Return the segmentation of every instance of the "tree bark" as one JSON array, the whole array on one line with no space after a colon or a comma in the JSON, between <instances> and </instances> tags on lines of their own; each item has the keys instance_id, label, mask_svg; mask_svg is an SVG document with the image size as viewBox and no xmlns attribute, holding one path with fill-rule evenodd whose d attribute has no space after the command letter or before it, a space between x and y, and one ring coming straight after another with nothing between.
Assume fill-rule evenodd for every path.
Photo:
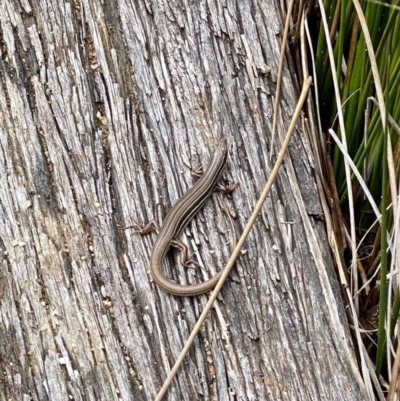
<instances>
[{"instance_id":1,"label":"tree bark","mask_svg":"<svg viewBox=\"0 0 400 401\"><path fill-rule=\"evenodd\" d=\"M148 259L155 236L142 237L119 227L135 222L162 221L169 209L193 184L190 170L198 163L206 166L215 140L224 136L229 142L229 159L225 177L240 184L226 201L229 214L235 214L234 229L239 236L274 165L268 154L279 152L279 144L295 107L298 91L287 68L284 72L278 133L272 146L271 131L276 69L283 27L276 1L207 2L115 0L87 0L71 2L2 0L0 15L1 52L0 131L1 169L0 237L3 256L0 275L0 400L153 400L204 307L208 294L185 299L169 295L151 281ZM284 164L244 251L166 397L170 400L360 400L364 397L325 231L313 169L313 158L307 134L298 127ZM166 275L180 283L198 283L219 272L229 257L233 235L227 215L215 194L181 236L204 268L182 268L175 251L169 252L164 264ZM266 74L268 64L273 74Z\"/></svg>"}]
</instances>

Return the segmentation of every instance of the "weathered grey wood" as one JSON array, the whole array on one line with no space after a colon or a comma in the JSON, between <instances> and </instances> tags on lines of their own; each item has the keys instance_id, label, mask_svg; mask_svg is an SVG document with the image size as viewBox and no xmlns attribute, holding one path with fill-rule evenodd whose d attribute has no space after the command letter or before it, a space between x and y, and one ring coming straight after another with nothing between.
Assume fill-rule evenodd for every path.
<instances>
[{"instance_id":1,"label":"weathered grey wood","mask_svg":"<svg viewBox=\"0 0 400 401\"><path fill-rule=\"evenodd\" d=\"M1 53L0 128L0 238L3 255L0 274L0 400L153 400L208 297L180 298L166 294L151 282L148 263L153 236L140 237L118 228L136 221L161 220L172 204L194 183L189 169L199 162L206 166L214 138L226 137L231 145L226 177L240 183L227 205L236 213L235 230L240 233L270 173L271 126L275 86L274 79L281 40L282 23L274 1L205 2L120 0L44 1L2 0L0 14ZM326 237L307 135L298 129L287 158L262 213L247 242L247 248L165 399L173 400L362 400L362 385L357 383L354 355ZM203 280L222 268L230 253L232 236L229 223L214 195L183 236L208 270L188 269L179 266L173 252L164 265L171 278L183 283ZM289 73L285 70L281 107L284 128L294 110L297 93ZM243 40L247 41L259 74L255 78ZM268 63L272 68L272 76L262 73ZM275 140L275 153L279 150L279 137Z\"/></svg>"}]
</instances>

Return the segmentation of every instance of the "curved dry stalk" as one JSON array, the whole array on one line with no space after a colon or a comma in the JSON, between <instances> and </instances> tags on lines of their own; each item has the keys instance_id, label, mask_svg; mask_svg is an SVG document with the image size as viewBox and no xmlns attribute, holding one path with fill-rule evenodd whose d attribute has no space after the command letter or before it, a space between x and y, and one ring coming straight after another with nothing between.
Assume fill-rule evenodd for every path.
<instances>
[{"instance_id":1,"label":"curved dry stalk","mask_svg":"<svg viewBox=\"0 0 400 401\"><path fill-rule=\"evenodd\" d=\"M279 109L279 103L281 87L283 72L283 65L285 57L285 49L287 41L288 34L290 22L290 18L292 17L292 13L294 4L294 0L291 0L289 4L288 11L287 11L285 24L283 37L282 38L282 42L280 55L277 76L277 80L275 96L274 109L273 115L272 136L271 143L270 158L272 155L276 125Z\"/></svg>"},{"instance_id":2,"label":"curved dry stalk","mask_svg":"<svg viewBox=\"0 0 400 401\"><path fill-rule=\"evenodd\" d=\"M275 179L285 156L290 140L293 133L303 105L307 97L312 80L310 76L305 82L291 122L277 159L269 179L251 216L229 260L226 265L220 278L196 324L191 333L179 356L156 398L155 401L161 401L172 381L176 373L206 318L208 313L212 307L237 258L263 205Z\"/></svg>"}]
</instances>

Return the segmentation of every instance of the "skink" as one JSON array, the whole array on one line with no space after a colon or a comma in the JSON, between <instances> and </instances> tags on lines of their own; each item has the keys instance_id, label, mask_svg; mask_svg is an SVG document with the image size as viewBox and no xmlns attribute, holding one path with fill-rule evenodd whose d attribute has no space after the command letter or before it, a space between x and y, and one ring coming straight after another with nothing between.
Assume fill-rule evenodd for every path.
<instances>
[{"instance_id":1,"label":"skink","mask_svg":"<svg viewBox=\"0 0 400 401\"><path fill-rule=\"evenodd\" d=\"M200 284L190 285L181 285L174 282L167 278L162 269L162 263L164 257L171 245L180 247L176 238L183 229L193 217L201 208L211 194L220 176L225 164L227 156L227 143L225 139L220 139L216 145L209 164L208 168L199 180L172 208L166 217L159 232L159 234L152 248L150 260L151 274L155 282L166 291L174 295L183 296L193 296L205 293L213 289L219 280L221 273L219 273L209 280ZM143 228L142 233L145 232Z\"/></svg>"}]
</instances>

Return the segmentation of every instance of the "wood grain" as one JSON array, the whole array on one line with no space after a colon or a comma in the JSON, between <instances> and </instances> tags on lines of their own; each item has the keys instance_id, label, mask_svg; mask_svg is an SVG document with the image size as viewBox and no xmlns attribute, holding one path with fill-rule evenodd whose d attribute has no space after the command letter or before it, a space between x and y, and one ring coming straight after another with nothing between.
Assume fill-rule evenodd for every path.
<instances>
[{"instance_id":1,"label":"wood grain","mask_svg":"<svg viewBox=\"0 0 400 401\"><path fill-rule=\"evenodd\" d=\"M0 244L3 255L0 273L0 400L153 400L205 303L207 295L187 299L169 295L150 281L148 259L154 237L143 238L118 228L134 221L162 220L169 208L193 185L190 168L200 162L206 166L214 140L225 136L230 144L228 167L225 177L240 183L227 204L236 213L235 228L239 234L265 183L273 164L269 159L276 70L282 25L276 2L185 2L181 1L91 0L68 2L45 0L38 2L2 0L0 15L0 122ZM328 244L314 177L313 157L307 135L299 126L284 165L235 270L165 399L172 400L363 400L362 386L356 382L357 367ZM176 252L170 253L164 268L170 277L181 283L199 282L218 272L230 255L231 226L214 195L182 236L207 270L179 267ZM298 92L289 70L285 70L275 154L296 102ZM254 62L251 66L241 35L247 40ZM264 74L267 65L272 66L272 75Z\"/></svg>"}]
</instances>

